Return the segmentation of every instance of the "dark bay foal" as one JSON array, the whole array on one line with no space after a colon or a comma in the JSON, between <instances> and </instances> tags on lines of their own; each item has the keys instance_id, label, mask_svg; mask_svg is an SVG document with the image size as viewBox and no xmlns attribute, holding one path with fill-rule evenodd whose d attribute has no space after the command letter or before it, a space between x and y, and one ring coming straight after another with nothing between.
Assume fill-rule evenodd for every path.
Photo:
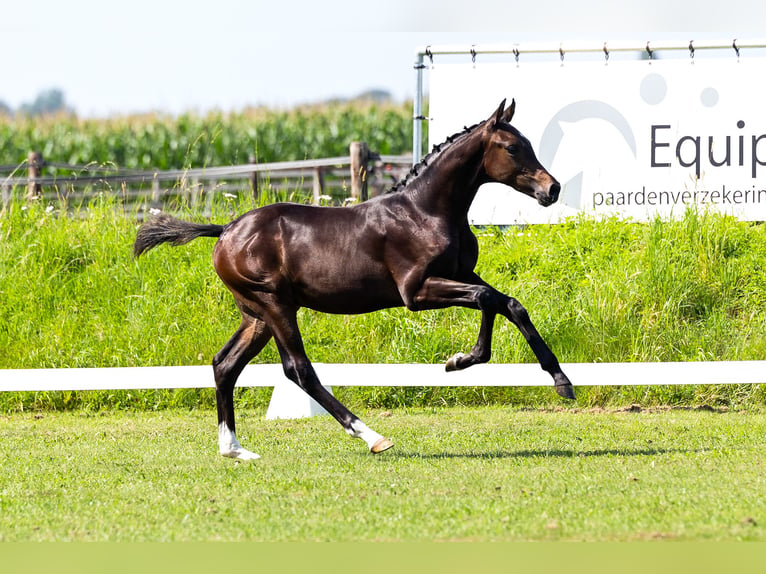
<instances>
[{"instance_id":1,"label":"dark bay foal","mask_svg":"<svg viewBox=\"0 0 766 574\"><path fill-rule=\"evenodd\" d=\"M212 260L218 275L231 292L242 316L239 328L213 360L218 416L220 454L239 459L259 458L239 444L235 432L233 390L239 374L273 336L287 377L309 394L337 420L351 436L363 439L373 454L392 448L393 442L369 428L322 387L304 347L296 318L300 306L328 313L359 314L402 305L413 311L460 306L480 310L482 319L476 344L467 354L457 354L446 362L447 371L463 369L490 360L493 323L499 313L518 327L561 396L574 399L573 388L554 355L534 327L524 307L518 301L493 289L474 272L478 257L478 243L469 226L467 213L480 185L490 182L502 182L548 206L557 201L561 185L540 165L528 140L509 123L514 114L515 102L506 110L504 100L490 118L453 136L439 146L386 194L352 207L332 208L293 204L273 204L249 212L226 225L186 223L163 214L148 221L139 229L134 248L136 256L166 241L178 246L201 236L218 237Z\"/></svg>"}]
</instances>

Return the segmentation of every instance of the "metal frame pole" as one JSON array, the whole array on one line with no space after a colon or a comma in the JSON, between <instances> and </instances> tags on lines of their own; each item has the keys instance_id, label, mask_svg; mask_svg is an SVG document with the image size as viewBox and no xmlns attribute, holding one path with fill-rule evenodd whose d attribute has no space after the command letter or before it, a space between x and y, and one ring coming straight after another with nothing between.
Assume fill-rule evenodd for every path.
<instances>
[{"instance_id":1,"label":"metal frame pole","mask_svg":"<svg viewBox=\"0 0 766 574\"><path fill-rule=\"evenodd\" d=\"M412 150L413 166L422 160L422 122L424 118L423 113L423 71L425 67L424 60L424 53L419 50L416 54L416 58L414 66L416 77L416 82L414 99L413 104L413 143Z\"/></svg>"}]
</instances>

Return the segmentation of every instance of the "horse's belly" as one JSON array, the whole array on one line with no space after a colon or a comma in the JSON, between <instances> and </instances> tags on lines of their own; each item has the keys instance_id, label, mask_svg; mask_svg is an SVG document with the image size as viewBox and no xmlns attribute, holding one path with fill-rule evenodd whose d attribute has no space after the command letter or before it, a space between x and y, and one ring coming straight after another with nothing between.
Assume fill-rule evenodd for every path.
<instances>
[{"instance_id":1,"label":"horse's belly","mask_svg":"<svg viewBox=\"0 0 766 574\"><path fill-rule=\"evenodd\" d=\"M300 289L297 297L301 306L306 307L322 312L338 314L358 314L370 312L386 308L402 306L403 302L394 282L363 280L353 281L348 279L346 285L307 285Z\"/></svg>"}]
</instances>

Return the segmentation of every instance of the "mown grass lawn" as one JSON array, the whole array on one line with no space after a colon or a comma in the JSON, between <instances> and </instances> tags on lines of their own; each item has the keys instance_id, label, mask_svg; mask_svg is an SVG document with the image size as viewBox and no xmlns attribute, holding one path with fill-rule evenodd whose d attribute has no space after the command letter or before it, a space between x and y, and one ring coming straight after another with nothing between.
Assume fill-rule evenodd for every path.
<instances>
[{"instance_id":1,"label":"mown grass lawn","mask_svg":"<svg viewBox=\"0 0 766 574\"><path fill-rule=\"evenodd\" d=\"M260 461L242 464L217 456L214 411L24 413L0 416L0 541L92 540L97 541L546 541L570 540L623 541L654 539L705 540L766 540L766 411L717 412L688 410L622 411L588 410L535 411L500 407L368 411L362 416L371 426L394 439L396 448L377 457L367 453L362 442L349 439L329 416L290 421L265 421L261 410L241 411L239 433L243 444L264 456Z\"/></svg>"}]
</instances>

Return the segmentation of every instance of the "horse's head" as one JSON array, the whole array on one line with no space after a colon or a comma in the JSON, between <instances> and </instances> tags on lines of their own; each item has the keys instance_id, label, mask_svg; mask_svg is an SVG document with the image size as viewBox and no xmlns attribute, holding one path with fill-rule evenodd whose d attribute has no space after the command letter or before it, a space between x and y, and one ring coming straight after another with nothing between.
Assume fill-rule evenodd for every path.
<instances>
[{"instance_id":1,"label":"horse's head","mask_svg":"<svg viewBox=\"0 0 766 574\"><path fill-rule=\"evenodd\" d=\"M504 99L497 110L485 123L486 134L485 138L483 167L490 181L503 183L537 200L540 205L547 207L557 201L561 188L560 184L539 162L529 141L517 129L510 125L515 109L515 99L506 110Z\"/></svg>"}]
</instances>

